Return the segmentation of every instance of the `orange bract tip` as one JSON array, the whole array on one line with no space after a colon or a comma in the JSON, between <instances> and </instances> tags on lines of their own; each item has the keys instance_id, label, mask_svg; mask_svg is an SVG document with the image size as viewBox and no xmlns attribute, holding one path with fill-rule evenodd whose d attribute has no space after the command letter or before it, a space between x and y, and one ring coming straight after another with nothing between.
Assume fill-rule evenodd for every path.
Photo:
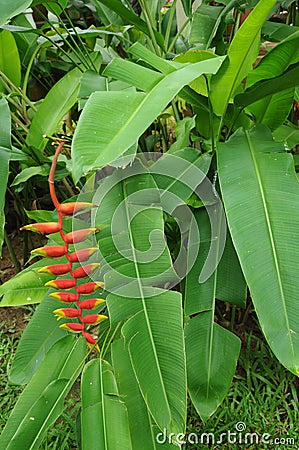
<instances>
[{"instance_id":1,"label":"orange bract tip","mask_svg":"<svg viewBox=\"0 0 299 450\"><path fill-rule=\"evenodd\" d=\"M49 273L53 275L62 275L70 272L71 267L70 264L57 264L55 265L45 266L45 267L38 269L38 273Z\"/></svg>"},{"instance_id":2,"label":"orange bract tip","mask_svg":"<svg viewBox=\"0 0 299 450\"><path fill-rule=\"evenodd\" d=\"M38 248L31 251L32 254L49 257L61 257L65 255L66 254L66 250L65 246L61 246L57 245L58 246L47 246Z\"/></svg>"},{"instance_id":3,"label":"orange bract tip","mask_svg":"<svg viewBox=\"0 0 299 450\"><path fill-rule=\"evenodd\" d=\"M37 223L26 225L20 228L20 230L24 230L36 232L43 234L49 234L58 232L61 228L59 224L60 223L52 222L45 222L41 223Z\"/></svg>"},{"instance_id":4,"label":"orange bract tip","mask_svg":"<svg viewBox=\"0 0 299 450\"><path fill-rule=\"evenodd\" d=\"M76 283L76 280L70 279L61 279L57 280L51 280L46 283L45 282L45 286L50 287L57 289L69 289L75 287Z\"/></svg>"},{"instance_id":5,"label":"orange bract tip","mask_svg":"<svg viewBox=\"0 0 299 450\"><path fill-rule=\"evenodd\" d=\"M60 211L62 215L72 215L75 213L82 212L94 208L95 206L94 204L87 202L70 202L66 203L60 204L59 211Z\"/></svg>"}]
</instances>

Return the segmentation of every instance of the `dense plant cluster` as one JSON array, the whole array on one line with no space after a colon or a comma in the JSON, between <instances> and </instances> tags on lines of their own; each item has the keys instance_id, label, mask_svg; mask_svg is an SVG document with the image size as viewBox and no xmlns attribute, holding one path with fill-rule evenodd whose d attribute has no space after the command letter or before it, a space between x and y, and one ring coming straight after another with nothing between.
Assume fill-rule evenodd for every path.
<instances>
[{"instance_id":1,"label":"dense plant cluster","mask_svg":"<svg viewBox=\"0 0 299 450\"><path fill-rule=\"evenodd\" d=\"M10 383L26 385L0 437L1 449L38 449L46 431L60 416L66 396L80 375L81 399L78 446L83 449L157 449L157 436L163 434L165 448L182 447L181 437L186 432L187 396L203 422L213 414L227 394L235 372L242 342L234 329L236 307L242 324L253 307L268 345L283 366L297 376L299 372L298 241L298 100L299 48L298 1L254 0L235 0L219 2L190 0L138 0L42 1L22 0L1 3L0 18L0 161L2 181L0 188L0 247L5 240L19 273L0 287L0 307L39 304L20 340L9 374ZM10 231L21 227L24 232L24 261L18 262L10 241ZM48 237L48 243L30 252L34 246L28 231L36 231ZM221 312L226 308L231 311L230 324ZM60 142L54 154L52 143ZM94 295L101 288L101 299ZM87 343L98 352L89 351Z\"/></svg>"}]
</instances>

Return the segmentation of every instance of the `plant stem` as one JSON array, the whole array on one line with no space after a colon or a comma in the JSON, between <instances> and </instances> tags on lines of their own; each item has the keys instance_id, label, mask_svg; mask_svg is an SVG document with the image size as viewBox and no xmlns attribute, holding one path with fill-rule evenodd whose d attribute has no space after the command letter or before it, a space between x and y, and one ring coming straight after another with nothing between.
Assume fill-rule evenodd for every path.
<instances>
[{"instance_id":1,"label":"plant stem","mask_svg":"<svg viewBox=\"0 0 299 450\"><path fill-rule=\"evenodd\" d=\"M165 48L167 49L169 42L170 34L173 21L174 15L176 11L176 6L177 0L174 0L170 11L169 18L166 31L165 34Z\"/></svg>"},{"instance_id":2,"label":"plant stem","mask_svg":"<svg viewBox=\"0 0 299 450\"><path fill-rule=\"evenodd\" d=\"M5 229L4 230L4 240L6 244L10 255L13 262L15 268L17 272L20 272L21 270L21 266L17 258L8 235Z\"/></svg>"}]
</instances>

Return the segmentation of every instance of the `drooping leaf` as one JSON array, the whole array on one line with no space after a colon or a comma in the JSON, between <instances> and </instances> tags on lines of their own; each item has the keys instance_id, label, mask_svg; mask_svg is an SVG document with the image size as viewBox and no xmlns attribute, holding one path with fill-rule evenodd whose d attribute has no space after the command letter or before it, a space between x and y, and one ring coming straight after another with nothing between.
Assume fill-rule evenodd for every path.
<instances>
[{"instance_id":1,"label":"drooping leaf","mask_svg":"<svg viewBox=\"0 0 299 450\"><path fill-rule=\"evenodd\" d=\"M47 296L38 307L22 335L16 352L13 361L9 375L10 382L14 384L24 384L30 381L30 380L44 359L47 352L55 342L61 339L67 332L59 327L53 312L57 307L57 301Z\"/></svg>"},{"instance_id":2,"label":"drooping leaf","mask_svg":"<svg viewBox=\"0 0 299 450\"><path fill-rule=\"evenodd\" d=\"M258 55L260 43L260 31L263 24L271 10L275 4L277 0L261 0L243 23L235 35L229 47L228 53L228 57L217 74L212 77L211 82L211 100L215 114L220 116L224 114L228 104L233 97L236 90L239 86L241 82L251 69L253 63Z\"/></svg>"},{"instance_id":3,"label":"drooping leaf","mask_svg":"<svg viewBox=\"0 0 299 450\"><path fill-rule=\"evenodd\" d=\"M11 153L11 119L9 107L7 102L5 98L0 98L0 120L1 124L0 143L0 176L2 181L0 189L0 253L2 253L2 247L4 239L5 215L4 211L6 190L8 178L9 168L9 161Z\"/></svg>"},{"instance_id":4,"label":"drooping leaf","mask_svg":"<svg viewBox=\"0 0 299 450\"><path fill-rule=\"evenodd\" d=\"M74 104L77 100L82 72L77 68L68 73L53 86L44 99L33 119L26 140L27 144L36 148L42 151L45 147L48 140L45 136L49 136L54 133L61 119Z\"/></svg>"},{"instance_id":5,"label":"drooping leaf","mask_svg":"<svg viewBox=\"0 0 299 450\"><path fill-rule=\"evenodd\" d=\"M299 143L299 129L292 124L291 123L287 125L282 125L276 129L273 133L273 136L276 141L281 142L285 142L289 149L294 149Z\"/></svg>"},{"instance_id":6,"label":"drooping leaf","mask_svg":"<svg viewBox=\"0 0 299 450\"><path fill-rule=\"evenodd\" d=\"M201 418L205 421L212 415L224 398L228 391L234 374L241 345L239 338L229 331L214 323L214 313L211 311L205 311L190 320L187 324L185 329L186 347L188 389L192 402Z\"/></svg>"},{"instance_id":7,"label":"drooping leaf","mask_svg":"<svg viewBox=\"0 0 299 450\"><path fill-rule=\"evenodd\" d=\"M297 205L299 192L298 182L294 169L292 155L286 153L282 145L274 142L267 128L263 126L257 126L249 131L238 131L227 143L219 144L218 155L218 163L220 183L229 226L230 230L261 326L263 332L272 350L283 365L296 374L299 374L299 334L298 282L296 262L299 256L299 243L295 238L299 224L299 218Z\"/></svg>"},{"instance_id":8,"label":"drooping leaf","mask_svg":"<svg viewBox=\"0 0 299 450\"><path fill-rule=\"evenodd\" d=\"M15 186L21 183L25 182L34 176L39 175L46 176L48 175L50 170L50 166L45 164L46 165L35 166L29 167L22 170L15 178L11 186Z\"/></svg>"},{"instance_id":9,"label":"drooping leaf","mask_svg":"<svg viewBox=\"0 0 299 450\"><path fill-rule=\"evenodd\" d=\"M49 274L41 273L37 273L37 269L45 266L45 265L53 263L53 259L43 259L31 265L4 283L0 287L0 296L2 296L0 303L0 307L26 305L41 302L47 293L49 288L43 285L54 277Z\"/></svg>"},{"instance_id":10,"label":"drooping leaf","mask_svg":"<svg viewBox=\"0 0 299 450\"><path fill-rule=\"evenodd\" d=\"M183 339L181 297L179 293L169 291L162 297L142 298L142 310L129 319L123 326L122 330L132 363L133 368L144 399L151 414L160 429L166 429L168 434L172 432L176 435L184 431L186 416L186 387L184 383L185 373L184 346Z\"/></svg>"},{"instance_id":11,"label":"drooping leaf","mask_svg":"<svg viewBox=\"0 0 299 450\"><path fill-rule=\"evenodd\" d=\"M94 450L107 450L111 449L128 450L133 449L129 430L128 419L128 415L124 401L119 395L115 378L112 367L109 363L98 358L91 361L86 365L82 375L82 400L81 423L82 428L81 432L82 446L82 450L89 450L91 443Z\"/></svg>"},{"instance_id":12,"label":"drooping leaf","mask_svg":"<svg viewBox=\"0 0 299 450\"><path fill-rule=\"evenodd\" d=\"M44 360L30 382L24 390L11 414L5 427L0 437L0 448L13 450L20 448L27 450L38 449L44 434L47 429L57 418L62 410L62 404L65 397L79 374L86 352L86 344L83 338L78 339L73 336L68 335L61 339L53 345L47 354Z\"/></svg>"},{"instance_id":13,"label":"drooping leaf","mask_svg":"<svg viewBox=\"0 0 299 450\"><path fill-rule=\"evenodd\" d=\"M11 81L16 87L20 87L21 77L21 67L19 54L17 46L13 34L9 31L3 29L0 33L0 69ZM0 84L0 90L6 92L5 84L2 81ZM0 80L2 78L0 74Z\"/></svg>"},{"instance_id":14,"label":"drooping leaf","mask_svg":"<svg viewBox=\"0 0 299 450\"><path fill-rule=\"evenodd\" d=\"M176 94L186 85L203 73L213 73L217 71L223 58L215 58L190 65L167 75L146 94L129 92L97 92L91 95L81 115L73 140L73 156L74 164L73 175L76 181L85 173L92 169L100 167L110 163L136 142L139 137L154 120L158 114L162 111ZM97 120L101 116L101 121Z\"/></svg>"},{"instance_id":15,"label":"drooping leaf","mask_svg":"<svg viewBox=\"0 0 299 450\"><path fill-rule=\"evenodd\" d=\"M6 0L1 0L0 3L0 27L4 24L11 18L24 11L29 7L32 2L32 0L14 0L13 2L9 2Z\"/></svg>"}]
</instances>

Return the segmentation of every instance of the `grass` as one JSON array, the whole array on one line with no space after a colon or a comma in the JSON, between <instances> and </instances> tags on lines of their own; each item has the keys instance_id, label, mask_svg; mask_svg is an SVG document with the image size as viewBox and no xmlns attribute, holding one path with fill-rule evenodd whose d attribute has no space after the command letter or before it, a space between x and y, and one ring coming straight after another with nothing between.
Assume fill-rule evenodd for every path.
<instances>
[{"instance_id":1,"label":"grass","mask_svg":"<svg viewBox=\"0 0 299 450\"><path fill-rule=\"evenodd\" d=\"M203 424L193 406L189 402L186 444L182 446L184 450L201 449L228 449L232 450L269 449L290 449L294 450L299 448L298 429L299 420L298 399L297 393L299 386L298 379L281 365L261 338L255 336L251 333L246 333L244 337L244 342L236 374L228 395L213 416ZM19 339L7 327L0 327L0 431L4 426L23 388L9 385L7 379L7 370ZM49 430L40 447L43 450L77 450L77 422L80 409L80 402L72 396L67 399L64 411L59 420ZM269 440L282 439L281 444L275 444L271 445L261 442L250 444L250 435L245 441L245 433L256 433L261 438L263 433L267 433ZM234 443L232 434L229 443L228 432L235 433L237 424L247 428L235 437L241 442ZM207 445L208 433L213 433L215 440L214 444ZM217 443L222 433L226 433L221 443ZM199 443L188 442L196 439L195 435L199 438ZM286 439L294 439L292 444ZM256 435L252 435L252 439L256 439ZM210 443L212 438L210 434Z\"/></svg>"}]
</instances>

